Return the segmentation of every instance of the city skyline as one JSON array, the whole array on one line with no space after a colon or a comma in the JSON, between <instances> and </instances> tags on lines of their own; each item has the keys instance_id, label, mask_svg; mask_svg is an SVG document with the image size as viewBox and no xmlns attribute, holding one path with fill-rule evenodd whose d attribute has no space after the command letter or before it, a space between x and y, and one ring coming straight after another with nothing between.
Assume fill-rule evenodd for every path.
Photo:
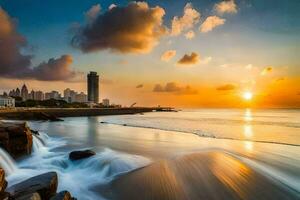
<instances>
[{"instance_id":1,"label":"city skyline","mask_svg":"<svg viewBox=\"0 0 300 200\"><path fill-rule=\"evenodd\" d=\"M100 84L101 98L114 99L124 105L130 105L134 102L142 106L150 106L161 105L179 107L278 107L300 107L300 63L299 59L300 45L299 13L300 3L296 1L285 1L230 0L178 1L174 4L166 0L161 1L151 0L142 2L114 1L83 1L75 0L71 3L54 0L45 5L36 0L21 2L14 0L0 0L0 37L7 45L0 47L0 67L0 93L13 89L15 85L30 84L34 90L48 91L54 88L62 93L62 88L70 88L87 93L85 75L90 71L96 71L101 75ZM118 17L121 13L125 13L122 17ZM119 29L109 27L124 27ZM12 47L7 50L6 46Z\"/></svg>"}]
</instances>

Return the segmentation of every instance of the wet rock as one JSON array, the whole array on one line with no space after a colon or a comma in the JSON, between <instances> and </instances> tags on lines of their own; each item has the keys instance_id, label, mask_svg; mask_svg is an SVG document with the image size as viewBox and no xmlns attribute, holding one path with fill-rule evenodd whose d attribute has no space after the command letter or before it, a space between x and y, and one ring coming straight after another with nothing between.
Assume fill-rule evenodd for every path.
<instances>
[{"instance_id":1,"label":"wet rock","mask_svg":"<svg viewBox=\"0 0 300 200\"><path fill-rule=\"evenodd\" d=\"M1 167L0 170L0 193L5 191L5 190L7 186L7 181L5 179L5 172Z\"/></svg>"},{"instance_id":2,"label":"wet rock","mask_svg":"<svg viewBox=\"0 0 300 200\"><path fill-rule=\"evenodd\" d=\"M0 199L3 200L14 200L10 195L8 192L0 192Z\"/></svg>"},{"instance_id":3,"label":"wet rock","mask_svg":"<svg viewBox=\"0 0 300 200\"><path fill-rule=\"evenodd\" d=\"M31 134L40 135L39 132L39 131L34 130L30 129L30 131L33 133Z\"/></svg>"},{"instance_id":4,"label":"wet rock","mask_svg":"<svg viewBox=\"0 0 300 200\"><path fill-rule=\"evenodd\" d=\"M95 155L96 153L94 151L90 150L84 150L82 151L74 151L69 154L69 159L72 160L77 160L87 158Z\"/></svg>"},{"instance_id":5,"label":"wet rock","mask_svg":"<svg viewBox=\"0 0 300 200\"><path fill-rule=\"evenodd\" d=\"M38 113L40 114L40 118L45 120L54 121L63 121L63 120L52 114L43 112Z\"/></svg>"},{"instance_id":6,"label":"wet rock","mask_svg":"<svg viewBox=\"0 0 300 200\"><path fill-rule=\"evenodd\" d=\"M76 198L72 197L70 193L67 191L62 191L60 192L50 199L51 200L76 200Z\"/></svg>"},{"instance_id":7,"label":"wet rock","mask_svg":"<svg viewBox=\"0 0 300 200\"><path fill-rule=\"evenodd\" d=\"M0 147L4 148L11 156L15 158L21 156L30 154L32 149L32 134L26 123L6 122L0 122Z\"/></svg>"},{"instance_id":8,"label":"wet rock","mask_svg":"<svg viewBox=\"0 0 300 200\"><path fill-rule=\"evenodd\" d=\"M40 196L42 200L48 200L56 194L57 187L58 183L58 178L56 172L47 172L49 173L42 174L28 179L24 181L10 187L6 190L15 198L20 198L26 195L29 195L34 193L38 193Z\"/></svg>"},{"instance_id":9,"label":"wet rock","mask_svg":"<svg viewBox=\"0 0 300 200\"><path fill-rule=\"evenodd\" d=\"M15 198L14 200L42 200L39 194L40 193L33 193L29 194L26 194L26 195Z\"/></svg>"}]
</instances>

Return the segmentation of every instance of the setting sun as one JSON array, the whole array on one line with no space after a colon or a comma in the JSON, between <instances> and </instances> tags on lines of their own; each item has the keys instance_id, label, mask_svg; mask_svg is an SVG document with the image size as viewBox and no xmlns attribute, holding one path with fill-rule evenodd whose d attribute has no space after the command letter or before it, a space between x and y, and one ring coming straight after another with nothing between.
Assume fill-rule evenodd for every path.
<instances>
[{"instance_id":1,"label":"setting sun","mask_svg":"<svg viewBox=\"0 0 300 200\"><path fill-rule=\"evenodd\" d=\"M251 100L253 96L253 93L251 92L246 92L243 94L243 98L246 100Z\"/></svg>"}]
</instances>

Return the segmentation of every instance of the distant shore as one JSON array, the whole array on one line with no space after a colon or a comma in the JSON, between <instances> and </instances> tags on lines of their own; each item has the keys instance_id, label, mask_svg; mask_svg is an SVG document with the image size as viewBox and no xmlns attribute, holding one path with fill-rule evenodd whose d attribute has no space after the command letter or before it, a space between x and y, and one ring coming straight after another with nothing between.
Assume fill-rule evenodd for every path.
<instances>
[{"instance_id":1,"label":"distant shore","mask_svg":"<svg viewBox=\"0 0 300 200\"><path fill-rule=\"evenodd\" d=\"M6 109L0 110L0 119L23 120L44 120L59 121L55 119L66 117L71 117L92 116L115 115L138 114L147 112L160 111L174 111L174 108L164 107L127 107L129 108L123 107L125 108L24 108Z\"/></svg>"}]
</instances>

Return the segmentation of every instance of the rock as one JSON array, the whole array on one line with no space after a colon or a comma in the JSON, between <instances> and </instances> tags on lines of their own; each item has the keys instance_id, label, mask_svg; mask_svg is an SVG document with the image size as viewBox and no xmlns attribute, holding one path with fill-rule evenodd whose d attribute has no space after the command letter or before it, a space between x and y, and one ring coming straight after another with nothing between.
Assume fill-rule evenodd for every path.
<instances>
[{"instance_id":1,"label":"rock","mask_svg":"<svg viewBox=\"0 0 300 200\"><path fill-rule=\"evenodd\" d=\"M11 198L10 194L7 192L0 192L0 199L3 200L13 200L15 199Z\"/></svg>"},{"instance_id":2,"label":"rock","mask_svg":"<svg viewBox=\"0 0 300 200\"><path fill-rule=\"evenodd\" d=\"M7 181L5 179L5 172L1 167L0 170L0 193L5 191L5 190L7 186Z\"/></svg>"},{"instance_id":3,"label":"rock","mask_svg":"<svg viewBox=\"0 0 300 200\"><path fill-rule=\"evenodd\" d=\"M49 173L42 174L28 179L24 181L10 187L6 190L15 198L20 198L25 195L29 195L34 193L38 193L40 196L42 200L48 200L53 196L56 194L57 187L58 183L58 178L56 172L47 172Z\"/></svg>"},{"instance_id":4,"label":"rock","mask_svg":"<svg viewBox=\"0 0 300 200\"><path fill-rule=\"evenodd\" d=\"M0 147L4 148L12 157L16 158L21 156L30 154L32 149L32 134L26 123L6 122L0 122Z\"/></svg>"},{"instance_id":5,"label":"rock","mask_svg":"<svg viewBox=\"0 0 300 200\"><path fill-rule=\"evenodd\" d=\"M72 151L69 155L69 159L72 160L77 160L87 158L95 155L96 153L94 151L90 150L84 150L82 151Z\"/></svg>"},{"instance_id":6,"label":"rock","mask_svg":"<svg viewBox=\"0 0 300 200\"><path fill-rule=\"evenodd\" d=\"M60 192L50 199L51 200L76 200L76 198L73 198L69 192L67 191L62 191Z\"/></svg>"},{"instance_id":7,"label":"rock","mask_svg":"<svg viewBox=\"0 0 300 200\"><path fill-rule=\"evenodd\" d=\"M33 133L31 134L40 135L39 132L39 131L34 130L30 129L30 131Z\"/></svg>"},{"instance_id":8,"label":"rock","mask_svg":"<svg viewBox=\"0 0 300 200\"><path fill-rule=\"evenodd\" d=\"M39 194L40 193L33 193L29 194L26 194L26 195L15 198L14 200L42 200Z\"/></svg>"}]
</instances>

